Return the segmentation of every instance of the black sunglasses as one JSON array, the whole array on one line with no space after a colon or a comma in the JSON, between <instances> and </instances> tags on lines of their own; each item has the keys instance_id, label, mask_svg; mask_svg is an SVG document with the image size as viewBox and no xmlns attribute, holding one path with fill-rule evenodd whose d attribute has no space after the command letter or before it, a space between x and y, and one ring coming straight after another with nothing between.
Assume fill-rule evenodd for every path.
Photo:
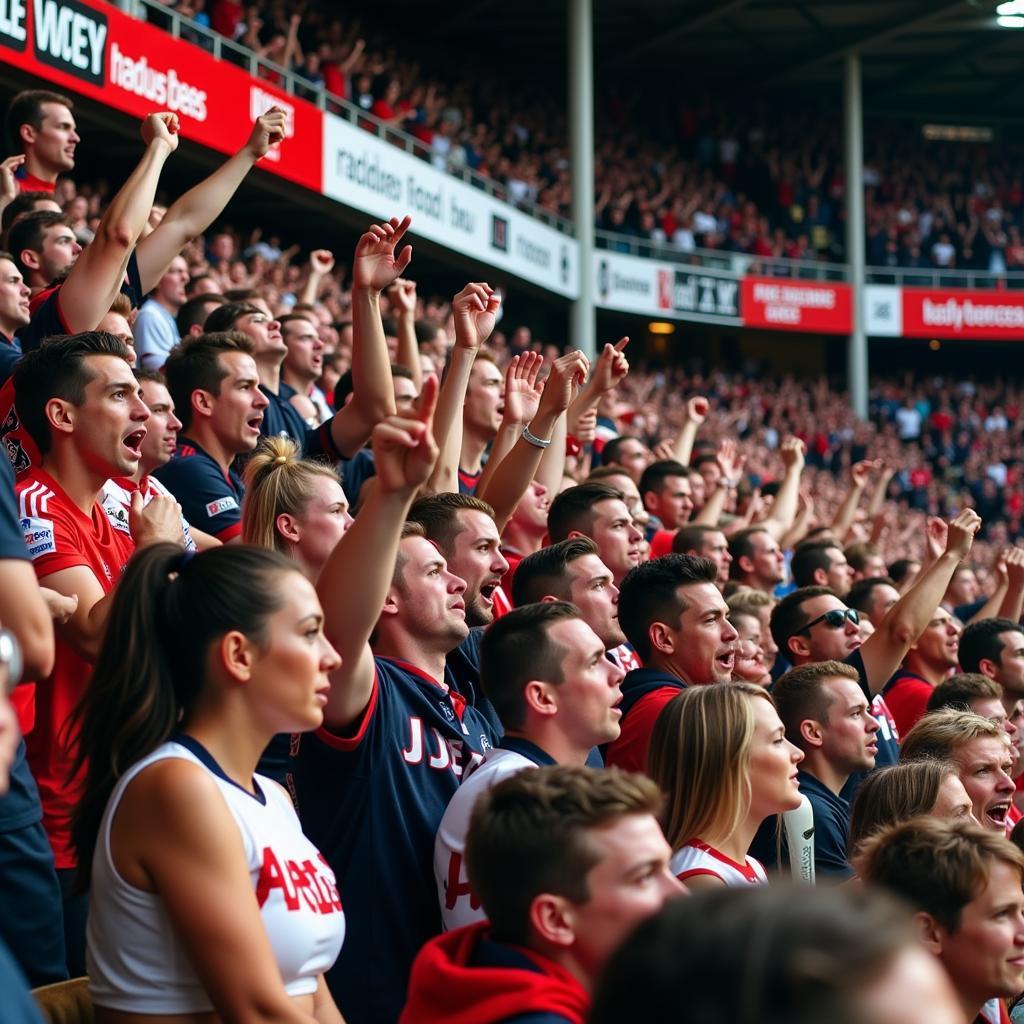
<instances>
[{"instance_id":1,"label":"black sunglasses","mask_svg":"<svg viewBox=\"0 0 1024 1024\"><path fill-rule=\"evenodd\" d=\"M855 624L859 624L859 612L852 608L837 608L829 611L811 621L801 629L797 631L795 635L809 632L813 626L823 622L829 628L833 630L843 628L847 620Z\"/></svg>"}]
</instances>

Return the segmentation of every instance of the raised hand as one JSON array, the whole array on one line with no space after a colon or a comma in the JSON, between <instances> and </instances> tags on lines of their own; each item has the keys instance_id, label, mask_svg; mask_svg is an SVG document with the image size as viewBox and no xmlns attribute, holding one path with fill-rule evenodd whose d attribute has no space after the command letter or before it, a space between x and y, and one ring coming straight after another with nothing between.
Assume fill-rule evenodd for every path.
<instances>
[{"instance_id":1,"label":"raised hand","mask_svg":"<svg viewBox=\"0 0 1024 1024\"><path fill-rule=\"evenodd\" d=\"M506 424L524 426L532 421L537 412L545 386L537 381L543 362L543 356L534 352L526 352L514 357L507 366L505 373L503 419Z\"/></svg>"},{"instance_id":2,"label":"raised hand","mask_svg":"<svg viewBox=\"0 0 1024 1024\"><path fill-rule=\"evenodd\" d=\"M16 154L0 162L0 203L8 203L19 194L19 185L14 173L25 161L25 154Z\"/></svg>"},{"instance_id":3,"label":"raised hand","mask_svg":"<svg viewBox=\"0 0 1024 1024\"><path fill-rule=\"evenodd\" d=\"M406 245L396 257L396 248L411 224L411 217L407 216L400 221L396 217L382 224L371 225L370 229L360 237L356 247L353 268L353 286L379 293L395 281L409 265L412 257L412 246Z\"/></svg>"},{"instance_id":4,"label":"raised hand","mask_svg":"<svg viewBox=\"0 0 1024 1024\"><path fill-rule=\"evenodd\" d=\"M876 459L874 460L862 460L855 463L851 468L851 473L854 485L861 488L866 486L871 474L875 470L880 469L882 465L882 460Z\"/></svg>"},{"instance_id":5,"label":"raised hand","mask_svg":"<svg viewBox=\"0 0 1024 1024\"><path fill-rule=\"evenodd\" d=\"M309 261L311 274L320 277L326 276L332 272L335 266L335 260L332 252L325 249L319 249L311 251Z\"/></svg>"},{"instance_id":6,"label":"raised hand","mask_svg":"<svg viewBox=\"0 0 1024 1024\"><path fill-rule=\"evenodd\" d=\"M941 555L946 548L947 544L948 527L946 522L939 517L929 517L926 524L925 538L928 557L933 561Z\"/></svg>"},{"instance_id":7,"label":"raised hand","mask_svg":"<svg viewBox=\"0 0 1024 1024\"><path fill-rule=\"evenodd\" d=\"M381 493L407 495L413 493L428 480L438 458L438 447L433 434L433 419L439 387L436 376L430 375L425 380L412 416L392 416L378 423L373 430L372 442L378 485Z\"/></svg>"},{"instance_id":8,"label":"raised hand","mask_svg":"<svg viewBox=\"0 0 1024 1024\"><path fill-rule=\"evenodd\" d=\"M785 440L780 447L780 455L787 470L793 467L803 468L805 456L805 445L801 439L794 437L790 437Z\"/></svg>"},{"instance_id":9,"label":"raised hand","mask_svg":"<svg viewBox=\"0 0 1024 1024\"><path fill-rule=\"evenodd\" d=\"M396 313L411 316L415 315L417 295L416 282L399 277L390 287L387 292L388 297Z\"/></svg>"},{"instance_id":10,"label":"raised hand","mask_svg":"<svg viewBox=\"0 0 1024 1024\"><path fill-rule=\"evenodd\" d=\"M160 542L168 542L184 545L180 505L171 496L157 495L144 505L140 491L133 491L129 514L129 530L137 548Z\"/></svg>"},{"instance_id":11,"label":"raised hand","mask_svg":"<svg viewBox=\"0 0 1024 1024\"><path fill-rule=\"evenodd\" d=\"M947 552L957 556L961 562L969 553L975 537L981 526L982 521L973 509L964 508L949 522L945 548Z\"/></svg>"},{"instance_id":12,"label":"raised hand","mask_svg":"<svg viewBox=\"0 0 1024 1024\"><path fill-rule=\"evenodd\" d=\"M456 346L474 352L487 340L494 328L498 309L500 305L500 297L487 283L468 283L453 299L452 304Z\"/></svg>"},{"instance_id":13,"label":"raised hand","mask_svg":"<svg viewBox=\"0 0 1024 1024\"><path fill-rule=\"evenodd\" d=\"M140 132L143 140L147 146L158 140L166 144L172 153L178 147L180 124L177 115L171 112L161 112L147 115L141 125Z\"/></svg>"},{"instance_id":14,"label":"raised hand","mask_svg":"<svg viewBox=\"0 0 1024 1024\"><path fill-rule=\"evenodd\" d=\"M675 445L671 439L661 439L653 449L653 454L656 461L665 461L674 459Z\"/></svg>"},{"instance_id":15,"label":"raised hand","mask_svg":"<svg viewBox=\"0 0 1024 1024\"><path fill-rule=\"evenodd\" d=\"M283 110L275 106L269 109L255 121L251 134L246 147L255 161L266 155L271 147L283 141L286 135L287 116Z\"/></svg>"},{"instance_id":16,"label":"raised hand","mask_svg":"<svg viewBox=\"0 0 1024 1024\"><path fill-rule=\"evenodd\" d=\"M585 412L577 419L574 434L575 438L584 446L593 443L596 436L597 424L597 408L591 408Z\"/></svg>"},{"instance_id":17,"label":"raised hand","mask_svg":"<svg viewBox=\"0 0 1024 1024\"><path fill-rule=\"evenodd\" d=\"M581 350L575 350L558 358L553 364L544 388L541 404L550 411L561 413L567 409L588 377L590 368L589 360Z\"/></svg>"},{"instance_id":18,"label":"raised hand","mask_svg":"<svg viewBox=\"0 0 1024 1024\"><path fill-rule=\"evenodd\" d=\"M629 364L624 354L624 350L629 341L629 336L624 336L614 345L606 342L598 359L594 372L593 385L598 394L604 394L612 390L625 378L629 371Z\"/></svg>"},{"instance_id":19,"label":"raised hand","mask_svg":"<svg viewBox=\"0 0 1024 1024\"><path fill-rule=\"evenodd\" d=\"M723 478L729 482L730 486L735 486L739 480L746 463L746 456L739 453L737 443L728 437L720 442L716 455L718 464L722 472Z\"/></svg>"},{"instance_id":20,"label":"raised hand","mask_svg":"<svg viewBox=\"0 0 1024 1024\"><path fill-rule=\"evenodd\" d=\"M1024 588L1024 548L1013 547L1006 550L1004 561L1005 573L1010 584L1016 588Z\"/></svg>"},{"instance_id":21,"label":"raised hand","mask_svg":"<svg viewBox=\"0 0 1024 1024\"><path fill-rule=\"evenodd\" d=\"M705 421L710 410L710 405L708 399L702 396L696 396L688 400L686 407L686 413L687 419L699 426Z\"/></svg>"}]
</instances>

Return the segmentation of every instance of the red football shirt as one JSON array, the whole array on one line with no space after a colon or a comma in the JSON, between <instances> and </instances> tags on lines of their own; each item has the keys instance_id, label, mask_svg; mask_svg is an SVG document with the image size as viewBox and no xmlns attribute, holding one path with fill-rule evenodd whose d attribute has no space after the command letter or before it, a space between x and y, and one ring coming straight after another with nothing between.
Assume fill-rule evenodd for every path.
<instances>
[{"instance_id":1,"label":"red football shirt","mask_svg":"<svg viewBox=\"0 0 1024 1024\"><path fill-rule=\"evenodd\" d=\"M18 479L15 490L19 505L20 523L37 577L41 579L62 570L82 566L90 568L105 593L110 593L135 548L129 536L114 529L100 504L94 504L91 515L84 514L49 474L34 465ZM54 852L57 869L76 866L70 843L70 820L81 778L69 780L74 751L64 728L90 677L93 665L74 651L57 632L54 672L36 687L36 722L34 730L25 739L27 757L38 786L43 809L43 821Z\"/></svg>"}]
</instances>

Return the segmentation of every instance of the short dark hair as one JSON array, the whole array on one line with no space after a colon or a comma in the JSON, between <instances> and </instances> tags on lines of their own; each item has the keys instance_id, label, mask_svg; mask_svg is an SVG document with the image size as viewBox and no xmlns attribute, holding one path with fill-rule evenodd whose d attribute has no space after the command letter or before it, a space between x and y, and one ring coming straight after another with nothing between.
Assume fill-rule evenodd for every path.
<instances>
[{"instance_id":1,"label":"short dark hair","mask_svg":"<svg viewBox=\"0 0 1024 1024\"><path fill-rule=\"evenodd\" d=\"M566 540L573 529L589 536L596 516L593 510L598 503L610 500L624 500L622 492L616 489L601 483L586 483L565 489L553 499L548 515L548 533L552 542Z\"/></svg>"},{"instance_id":2,"label":"short dark hair","mask_svg":"<svg viewBox=\"0 0 1024 1024\"><path fill-rule=\"evenodd\" d=\"M831 550L842 552L841 546L837 542L830 540L804 541L796 547L792 556L790 568L793 579L797 587L814 585L814 574L819 568L827 573L833 563L827 552Z\"/></svg>"},{"instance_id":3,"label":"short dark hair","mask_svg":"<svg viewBox=\"0 0 1024 1024\"><path fill-rule=\"evenodd\" d=\"M1000 663L1002 651L1001 634L1012 631L1024 633L1024 627L1020 623L1006 617L993 617L970 623L962 632L959 642L959 662L963 672L980 672L980 663L983 659Z\"/></svg>"},{"instance_id":4,"label":"short dark hair","mask_svg":"<svg viewBox=\"0 0 1024 1024\"><path fill-rule=\"evenodd\" d=\"M729 550L733 560L730 567L730 577L734 579L742 579L743 571L738 564L742 557L752 558L755 552L751 538L758 533L769 533L764 525L755 525L738 531L729 536Z\"/></svg>"},{"instance_id":5,"label":"short dark hair","mask_svg":"<svg viewBox=\"0 0 1024 1024\"><path fill-rule=\"evenodd\" d=\"M602 465L608 465L613 463L621 465L618 461L619 452L621 447L628 441L635 441L643 445L643 441L638 437L631 435L619 435L607 441L602 450L601 455Z\"/></svg>"},{"instance_id":6,"label":"short dark hair","mask_svg":"<svg viewBox=\"0 0 1024 1024\"><path fill-rule=\"evenodd\" d=\"M246 335L234 331L208 332L185 340L171 352L164 366L164 373L169 391L175 406L175 415L182 423L182 431L190 428L192 417L192 394L197 390L204 390L219 397L221 383L228 372L218 358L225 352L242 352L251 356L253 350L252 343Z\"/></svg>"},{"instance_id":7,"label":"short dark hair","mask_svg":"<svg viewBox=\"0 0 1024 1024\"><path fill-rule=\"evenodd\" d=\"M300 321L304 321L315 328L319 328L319 322L314 312L310 311L294 311L276 318L283 329L288 324Z\"/></svg>"},{"instance_id":8,"label":"short dark hair","mask_svg":"<svg viewBox=\"0 0 1024 1024\"><path fill-rule=\"evenodd\" d=\"M166 382L164 377L159 371L148 369L137 364L132 369L133 374L139 383L147 382L160 385L166 387Z\"/></svg>"},{"instance_id":9,"label":"short dark hair","mask_svg":"<svg viewBox=\"0 0 1024 1024\"><path fill-rule=\"evenodd\" d=\"M84 361L91 356L114 356L129 362L129 352L126 345L117 337L106 332L93 331L70 335L56 336L45 339L39 348L25 354L15 365L12 376L15 394L15 407L22 424L43 456L52 448L52 436L45 409L47 402L54 398L65 400L78 407L85 401L85 389L94 376Z\"/></svg>"},{"instance_id":10,"label":"short dark hair","mask_svg":"<svg viewBox=\"0 0 1024 1024\"><path fill-rule=\"evenodd\" d=\"M479 498L457 492L442 492L422 497L413 502L407 517L408 521L419 523L423 527L425 537L436 545L447 558L453 550L455 537L465 528L459 519L459 512L466 510L478 511L494 519L494 508Z\"/></svg>"},{"instance_id":11,"label":"short dark hair","mask_svg":"<svg viewBox=\"0 0 1024 1024\"><path fill-rule=\"evenodd\" d=\"M38 131L42 127L43 117L42 106L47 103L54 103L63 105L69 109L74 110L74 103L72 99L62 94L47 90L30 89L19 92L11 100L8 106L6 117L6 127L12 149L22 152L22 143L20 137L20 126L28 124Z\"/></svg>"},{"instance_id":12,"label":"short dark hair","mask_svg":"<svg viewBox=\"0 0 1024 1024\"><path fill-rule=\"evenodd\" d=\"M920 566L920 560L913 558L902 558L894 561L888 567L889 576L898 586L909 574L911 566L916 565Z\"/></svg>"},{"instance_id":13,"label":"short dark hair","mask_svg":"<svg viewBox=\"0 0 1024 1024\"><path fill-rule=\"evenodd\" d=\"M678 529L673 539L672 548L673 553L685 554L701 549L708 533L715 532L721 532L719 527L705 524L688 523Z\"/></svg>"},{"instance_id":14,"label":"short dark hair","mask_svg":"<svg viewBox=\"0 0 1024 1024\"><path fill-rule=\"evenodd\" d=\"M580 611L572 603L557 601L528 604L515 609L496 619L484 633L480 650L480 680L482 689L493 705L505 731L521 729L526 721L526 705L523 694L525 685L534 679L557 685L565 681L561 665L567 650L550 638L549 629L557 622L580 618Z\"/></svg>"},{"instance_id":15,"label":"short dark hair","mask_svg":"<svg viewBox=\"0 0 1024 1024\"><path fill-rule=\"evenodd\" d=\"M549 595L568 600L569 592L566 576L568 564L585 555L599 553L596 544L589 537L576 537L544 547L522 559L513 575L511 596L514 607L519 607L536 602Z\"/></svg>"},{"instance_id":16,"label":"short dark hair","mask_svg":"<svg viewBox=\"0 0 1024 1024\"><path fill-rule=\"evenodd\" d=\"M13 256L15 264L21 273L26 276L30 269L21 261L21 253L26 250L41 253L46 230L58 225L70 227L70 220L65 214L50 210L39 210L27 214L11 227L7 237L7 245Z\"/></svg>"},{"instance_id":17,"label":"short dark hair","mask_svg":"<svg viewBox=\"0 0 1024 1024\"><path fill-rule=\"evenodd\" d=\"M465 849L468 880L481 902L496 941L527 946L531 935L530 908L535 897L546 892L559 895L579 905L591 899L586 876L601 860L587 833L629 815L658 815L662 796L651 779L611 767L599 770L585 767L554 765L517 773L480 795L471 817Z\"/></svg>"},{"instance_id":18,"label":"short dark hair","mask_svg":"<svg viewBox=\"0 0 1024 1024\"><path fill-rule=\"evenodd\" d=\"M652 492L659 494L665 489L667 479L674 476L689 479L689 470L676 460L658 460L649 464L644 470L638 484L638 490L642 496Z\"/></svg>"},{"instance_id":19,"label":"short dark hair","mask_svg":"<svg viewBox=\"0 0 1024 1024\"><path fill-rule=\"evenodd\" d=\"M217 333L230 331L241 318L247 315L257 314L264 315L262 310L248 302L226 301L222 305L210 312L204 324L205 333Z\"/></svg>"},{"instance_id":20,"label":"short dark hair","mask_svg":"<svg viewBox=\"0 0 1024 1024\"><path fill-rule=\"evenodd\" d=\"M35 191L37 192L21 192L13 198L3 211L0 226L5 234L16 220L19 216L35 212L35 203L45 200L55 201L52 193ZM52 211L37 211L56 213Z\"/></svg>"},{"instance_id":21,"label":"short dark hair","mask_svg":"<svg viewBox=\"0 0 1024 1024\"><path fill-rule=\"evenodd\" d=\"M889 577L879 576L865 578L855 581L852 585L844 600L848 607L853 608L861 612L867 613L871 610L873 592L876 587L882 585L888 585L895 588L897 583Z\"/></svg>"},{"instance_id":22,"label":"short dark hair","mask_svg":"<svg viewBox=\"0 0 1024 1024\"><path fill-rule=\"evenodd\" d=\"M186 337L190 333L192 326L200 326L205 328L205 324L211 310L207 311L206 306L221 306L226 304L227 300L221 295L213 293L204 293L189 298L181 305L175 318L175 322L180 338Z\"/></svg>"},{"instance_id":23,"label":"short dark hair","mask_svg":"<svg viewBox=\"0 0 1024 1024\"><path fill-rule=\"evenodd\" d=\"M831 698L824 692L823 685L827 680L838 677L860 683L857 671L849 665L832 660L807 664L792 668L779 678L771 691L788 740L798 746L802 746L800 730L800 722L810 719L827 724Z\"/></svg>"},{"instance_id":24,"label":"short dark hair","mask_svg":"<svg viewBox=\"0 0 1024 1024\"><path fill-rule=\"evenodd\" d=\"M810 599L821 596L836 596L830 588L822 586L805 586L793 591L780 600L772 611L770 618L770 632L777 647L785 656L789 656L788 640L799 633L811 619L803 610L803 605Z\"/></svg>"},{"instance_id":25,"label":"short dark hair","mask_svg":"<svg viewBox=\"0 0 1024 1024\"><path fill-rule=\"evenodd\" d=\"M986 883L993 861L1002 861L1015 868L1024 881L1024 855L1004 836L985 831L976 824L920 817L879 830L864 840L855 859L858 876L871 885L888 889L908 901L914 909L925 912L951 933L959 929L963 908L975 898Z\"/></svg>"},{"instance_id":26,"label":"short dark hair","mask_svg":"<svg viewBox=\"0 0 1024 1024\"><path fill-rule=\"evenodd\" d=\"M676 624L690 605L679 592L679 588L701 583L715 583L717 579L717 565L709 559L691 555L669 554L634 567L628 572L620 585L619 608L619 626L643 662L650 658L651 648L648 632L652 623L659 621Z\"/></svg>"},{"instance_id":27,"label":"short dark hair","mask_svg":"<svg viewBox=\"0 0 1024 1024\"><path fill-rule=\"evenodd\" d=\"M947 708L963 711L971 711L971 701L979 698L1000 699L1002 695L1002 687L992 679L980 673L972 672L962 672L949 677L936 685L929 696L926 707L927 713Z\"/></svg>"},{"instance_id":28,"label":"short dark hair","mask_svg":"<svg viewBox=\"0 0 1024 1024\"><path fill-rule=\"evenodd\" d=\"M427 318L420 318L415 321L414 327L417 343L419 345L423 345L434 341L442 326L438 321Z\"/></svg>"}]
</instances>

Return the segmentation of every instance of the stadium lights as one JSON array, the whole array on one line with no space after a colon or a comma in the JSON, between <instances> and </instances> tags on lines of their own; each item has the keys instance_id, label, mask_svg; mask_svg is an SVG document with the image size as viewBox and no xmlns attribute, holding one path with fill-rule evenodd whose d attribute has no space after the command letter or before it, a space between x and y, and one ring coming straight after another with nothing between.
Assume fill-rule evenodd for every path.
<instances>
[{"instance_id":1,"label":"stadium lights","mask_svg":"<svg viewBox=\"0 0 1024 1024\"><path fill-rule=\"evenodd\" d=\"M1024 28L1024 16L1015 15L1009 16L998 16L996 20L998 25L1005 28Z\"/></svg>"},{"instance_id":2,"label":"stadium lights","mask_svg":"<svg viewBox=\"0 0 1024 1024\"><path fill-rule=\"evenodd\" d=\"M652 322L648 324L648 329L651 334L662 335L670 335L674 333L676 328L674 324L667 322Z\"/></svg>"},{"instance_id":3,"label":"stadium lights","mask_svg":"<svg viewBox=\"0 0 1024 1024\"><path fill-rule=\"evenodd\" d=\"M997 5L996 10L996 14L1000 16L1005 16L1024 15L1024 0L1006 0Z\"/></svg>"}]
</instances>

